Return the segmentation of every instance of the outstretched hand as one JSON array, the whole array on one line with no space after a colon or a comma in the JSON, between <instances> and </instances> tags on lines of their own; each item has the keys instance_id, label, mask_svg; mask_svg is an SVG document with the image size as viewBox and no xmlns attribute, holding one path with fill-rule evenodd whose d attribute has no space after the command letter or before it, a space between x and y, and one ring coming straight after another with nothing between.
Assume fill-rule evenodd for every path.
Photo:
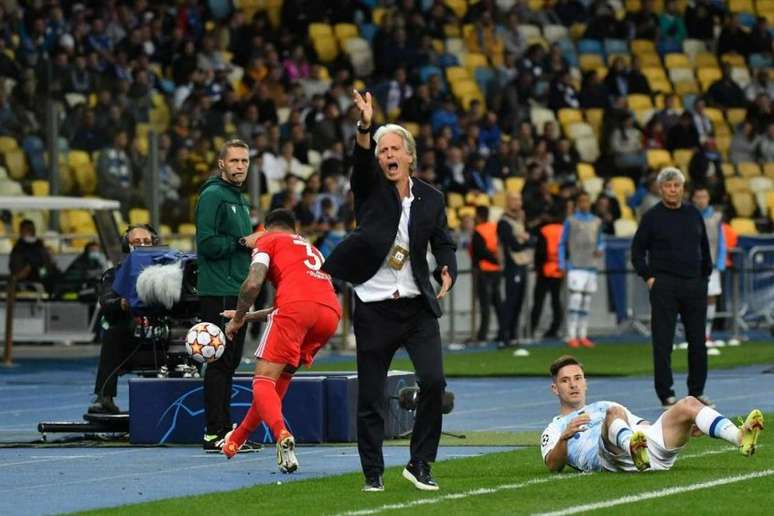
<instances>
[{"instance_id":1,"label":"outstretched hand","mask_svg":"<svg viewBox=\"0 0 774 516\"><path fill-rule=\"evenodd\" d=\"M373 116L373 106L371 92L366 92L365 95L361 95L357 90L353 90L352 99L354 103L360 112L360 124L365 127L370 127Z\"/></svg>"},{"instance_id":2,"label":"outstretched hand","mask_svg":"<svg viewBox=\"0 0 774 516\"><path fill-rule=\"evenodd\" d=\"M437 299L442 299L448 292L452 284L452 280L451 276L448 271L448 266L443 266L441 273L441 288L437 295Z\"/></svg>"}]
</instances>

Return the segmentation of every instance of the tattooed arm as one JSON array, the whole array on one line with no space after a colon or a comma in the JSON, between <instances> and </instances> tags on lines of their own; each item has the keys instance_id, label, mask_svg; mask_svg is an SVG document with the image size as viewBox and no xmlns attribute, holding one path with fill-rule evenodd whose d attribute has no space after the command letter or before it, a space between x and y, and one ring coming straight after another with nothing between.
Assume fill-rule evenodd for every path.
<instances>
[{"instance_id":1,"label":"tattooed arm","mask_svg":"<svg viewBox=\"0 0 774 516\"><path fill-rule=\"evenodd\" d=\"M247 277L242 284L239 293L236 310L233 317L226 326L226 335L229 340L233 340L236 334L246 321L245 318L246 313L251 309L265 279L268 272L268 267L261 263L252 263Z\"/></svg>"}]
</instances>

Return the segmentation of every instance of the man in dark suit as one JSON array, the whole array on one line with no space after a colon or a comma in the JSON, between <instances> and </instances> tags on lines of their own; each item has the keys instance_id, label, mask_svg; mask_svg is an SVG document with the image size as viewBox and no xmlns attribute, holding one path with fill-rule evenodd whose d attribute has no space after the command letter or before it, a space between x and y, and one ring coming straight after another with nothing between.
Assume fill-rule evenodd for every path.
<instances>
[{"instance_id":1,"label":"man in dark suit","mask_svg":"<svg viewBox=\"0 0 774 516\"><path fill-rule=\"evenodd\" d=\"M382 449L386 408L384 393L387 372L396 350L404 345L414 365L420 390L411 444L411 458L402 474L420 490L437 490L439 486L432 480L430 463L435 460L442 428L442 399L445 385L439 324L441 310L438 300L444 297L452 285L457 273L455 246L448 233L443 194L423 181L411 176L417 162L415 142L410 133L401 126L389 124L382 127L373 135L377 148L372 152L371 131L373 108L370 92L362 96L355 91L352 98L360 113L350 184L354 197L358 228L336 247L322 268L335 278L355 284L356 301L354 317L359 385L358 410L358 448L365 477L364 491L382 491L384 464ZM431 284L427 256L428 243L437 263L433 276L442 285L437 295Z\"/></svg>"}]
</instances>

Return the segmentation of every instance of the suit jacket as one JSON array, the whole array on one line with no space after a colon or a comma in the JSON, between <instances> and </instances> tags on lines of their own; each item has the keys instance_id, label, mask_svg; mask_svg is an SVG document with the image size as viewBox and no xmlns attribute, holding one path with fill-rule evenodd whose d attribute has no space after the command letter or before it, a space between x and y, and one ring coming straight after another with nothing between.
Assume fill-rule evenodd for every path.
<instances>
[{"instance_id":1,"label":"suit jacket","mask_svg":"<svg viewBox=\"0 0 774 516\"><path fill-rule=\"evenodd\" d=\"M358 227L334 249L323 265L323 270L335 278L355 284L361 284L373 277L384 262L395 241L401 214L401 201L396 186L386 178L378 166L372 149L365 149L356 144L353 157L353 170L350 181L355 203L355 213ZM430 281L427 250L429 244L437 263L433 275L440 283L442 266L447 266L453 282L457 279L457 267L455 253L456 247L448 232L443 193L419 179L412 178L414 199L411 206L409 225L409 244L410 262L414 279L428 306L436 317L440 317L442 312Z\"/></svg>"}]
</instances>

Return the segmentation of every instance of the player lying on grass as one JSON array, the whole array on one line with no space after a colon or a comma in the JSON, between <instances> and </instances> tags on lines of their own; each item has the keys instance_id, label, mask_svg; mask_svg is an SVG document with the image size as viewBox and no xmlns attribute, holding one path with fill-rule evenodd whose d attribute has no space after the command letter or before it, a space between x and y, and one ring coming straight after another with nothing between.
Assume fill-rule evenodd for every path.
<instances>
[{"instance_id":1,"label":"player lying on grass","mask_svg":"<svg viewBox=\"0 0 774 516\"><path fill-rule=\"evenodd\" d=\"M741 427L692 396L685 397L667 410L652 424L633 414L625 407L615 402L602 401L586 404L587 386L582 364L574 357L565 354L550 366L553 393L560 399L560 413L541 434L541 452L548 470L558 472L566 465L580 471L622 471L665 470L672 468L678 453L691 437L704 434L724 440L738 447L742 455L749 456L754 453L759 433L763 428L763 415L758 409L752 410Z\"/></svg>"},{"instance_id":2,"label":"player lying on grass","mask_svg":"<svg viewBox=\"0 0 774 516\"><path fill-rule=\"evenodd\" d=\"M291 210L278 209L271 212L265 220L266 232L256 242L250 269L247 277L241 286L236 310L222 312L223 317L231 318L224 332L231 339L246 321L266 318L268 322L255 354L256 362L253 384L253 401L244 419L238 427L226 434L222 452L231 459L263 420L269 428L277 444L277 462L282 473L292 473L298 468L294 438L286 428L282 412L282 401L294 373L301 364L310 365L315 355L336 331L340 318L341 310L329 276L320 270L324 260L319 251L295 231L296 222ZM276 289L274 309L249 312L267 276Z\"/></svg>"}]
</instances>

